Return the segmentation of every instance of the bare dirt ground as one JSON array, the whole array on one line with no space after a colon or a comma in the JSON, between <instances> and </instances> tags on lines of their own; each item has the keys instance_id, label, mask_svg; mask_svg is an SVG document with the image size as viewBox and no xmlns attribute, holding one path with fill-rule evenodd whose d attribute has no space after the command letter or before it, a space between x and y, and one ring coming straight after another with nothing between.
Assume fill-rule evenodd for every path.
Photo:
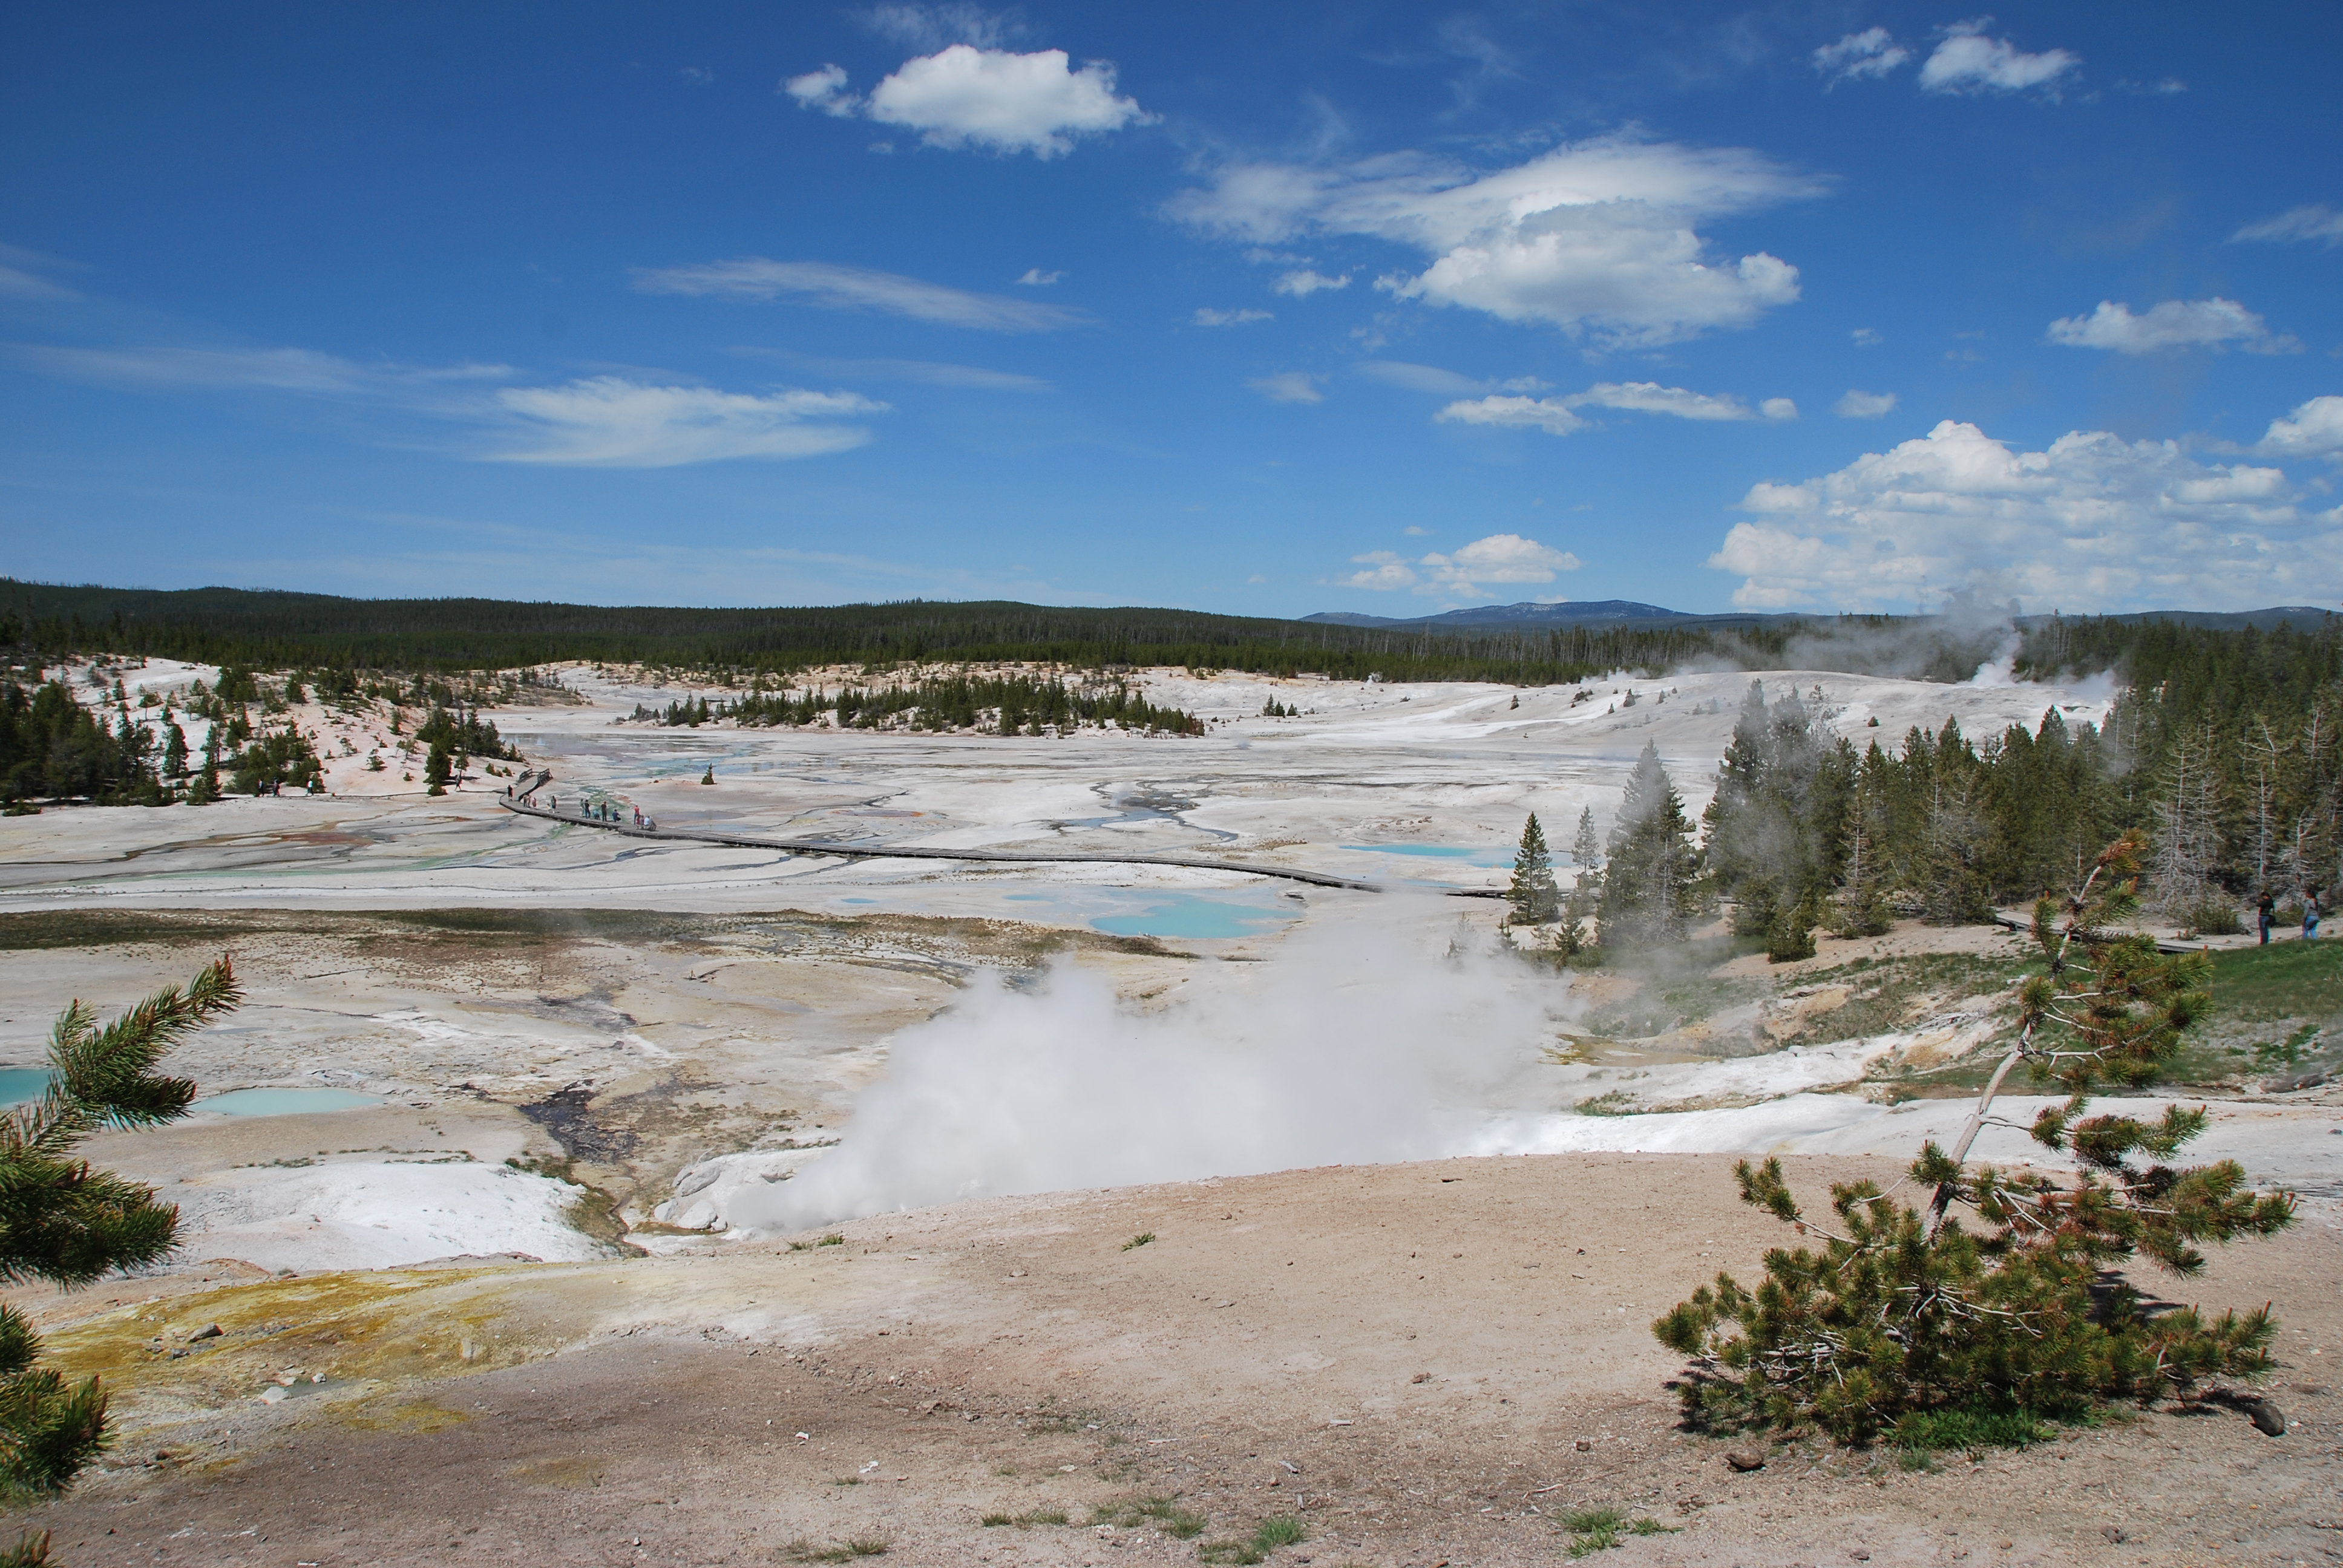
<instances>
[{"instance_id":1,"label":"bare dirt ground","mask_svg":"<svg viewBox=\"0 0 2343 1568\"><path fill-rule=\"evenodd\" d=\"M2334 1203L2310 1202L2292 1233L2229 1251L2175 1295L2208 1305L2277 1303L2287 1435L2265 1438L2233 1411L2160 1409L2025 1451L1949 1456L1917 1473L1884 1455L1779 1443L1750 1474L1725 1466L1727 1442L1682 1432L1650 1321L1719 1266L1749 1276L1782 1228L1736 1202L1722 1156L1534 1156L1356 1168L968 1204L841 1225L842 1243L576 1265L479 1265L254 1282L176 1280L152 1302L121 1284L36 1302L68 1367L115 1369L126 1442L105 1473L31 1517L71 1563L761 1563L878 1546L903 1564L1183 1563L1272 1517L1298 1516L1310 1533L1275 1562L1454 1566L1562 1561L1570 1511L1611 1505L1673 1532L1626 1540L1615 1562L1658 1564L2321 1563L2343 1559L2335 1358L2343 1354L2343 1232ZM1121 1505L1165 1497L1209 1522L1192 1541ZM1886 1162L1796 1159L1800 1185L1894 1171ZM254 1396L283 1380L302 1392L272 1405Z\"/></svg>"}]
</instances>

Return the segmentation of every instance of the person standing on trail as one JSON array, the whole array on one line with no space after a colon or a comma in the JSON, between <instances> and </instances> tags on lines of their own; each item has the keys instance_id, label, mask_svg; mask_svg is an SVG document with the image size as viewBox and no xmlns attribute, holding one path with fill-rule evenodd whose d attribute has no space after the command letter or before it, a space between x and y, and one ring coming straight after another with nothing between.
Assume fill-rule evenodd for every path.
<instances>
[{"instance_id":1,"label":"person standing on trail","mask_svg":"<svg viewBox=\"0 0 2343 1568\"><path fill-rule=\"evenodd\" d=\"M2303 896L2302 940L2317 940L2320 920L2319 896L2320 889L2306 888Z\"/></svg>"},{"instance_id":2,"label":"person standing on trail","mask_svg":"<svg viewBox=\"0 0 2343 1568\"><path fill-rule=\"evenodd\" d=\"M2261 891L2257 906L2259 940L2260 945L2268 945L2270 940L2274 921L2276 903L2273 895L2266 889Z\"/></svg>"}]
</instances>

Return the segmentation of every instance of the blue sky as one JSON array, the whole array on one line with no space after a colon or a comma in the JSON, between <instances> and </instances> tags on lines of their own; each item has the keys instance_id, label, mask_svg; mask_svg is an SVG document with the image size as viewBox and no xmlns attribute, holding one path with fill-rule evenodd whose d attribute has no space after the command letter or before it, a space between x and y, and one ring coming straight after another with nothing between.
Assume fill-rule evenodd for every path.
<instances>
[{"instance_id":1,"label":"blue sky","mask_svg":"<svg viewBox=\"0 0 2343 1568\"><path fill-rule=\"evenodd\" d=\"M2329 6L2038 5L1988 18L1936 5L1379 5L146 6L24 3L0 13L0 572L52 580L710 604L995 596L1288 615L1336 608L1401 616L1493 600L1630 598L1690 608L1913 609L1964 589L2036 611L2343 602L2343 14Z\"/></svg>"}]
</instances>

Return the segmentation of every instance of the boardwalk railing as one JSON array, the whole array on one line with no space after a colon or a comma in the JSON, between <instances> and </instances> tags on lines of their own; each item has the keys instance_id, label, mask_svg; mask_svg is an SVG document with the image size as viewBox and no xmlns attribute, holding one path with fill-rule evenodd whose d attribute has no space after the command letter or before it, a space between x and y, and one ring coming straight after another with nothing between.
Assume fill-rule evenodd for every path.
<instances>
[{"instance_id":1,"label":"boardwalk railing","mask_svg":"<svg viewBox=\"0 0 2343 1568\"><path fill-rule=\"evenodd\" d=\"M1276 878L1322 887L1381 892L1378 885L1315 871L1227 859L1167 854L1008 850L963 848L841 843L818 839L779 839L730 832L682 829L637 827L628 822L552 810L509 793L498 797L498 803L509 811L560 823L598 829L633 838L663 841L698 842L799 854L868 859L898 858L1009 863L1081 863L1166 866Z\"/></svg>"}]
</instances>

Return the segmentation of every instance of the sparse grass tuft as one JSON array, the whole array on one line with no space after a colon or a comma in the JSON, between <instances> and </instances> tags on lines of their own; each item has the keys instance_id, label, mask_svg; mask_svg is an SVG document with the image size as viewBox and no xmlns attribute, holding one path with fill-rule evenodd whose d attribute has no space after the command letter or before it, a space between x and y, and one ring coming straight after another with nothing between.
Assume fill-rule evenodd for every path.
<instances>
[{"instance_id":1,"label":"sparse grass tuft","mask_svg":"<svg viewBox=\"0 0 2343 1568\"><path fill-rule=\"evenodd\" d=\"M882 1538L855 1537L827 1547L819 1547L801 1537L782 1550L789 1560L803 1563L845 1563L859 1558L882 1555L888 1552L890 1543Z\"/></svg>"},{"instance_id":2,"label":"sparse grass tuft","mask_svg":"<svg viewBox=\"0 0 2343 1568\"><path fill-rule=\"evenodd\" d=\"M1107 1524L1123 1528L1134 1528L1150 1522L1165 1533L1181 1540L1191 1540L1202 1533L1207 1523L1203 1516L1177 1504L1173 1499L1162 1496L1150 1496L1104 1504L1095 1509L1090 1523L1094 1525Z\"/></svg>"},{"instance_id":3,"label":"sparse grass tuft","mask_svg":"<svg viewBox=\"0 0 2343 1568\"><path fill-rule=\"evenodd\" d=\"M1032 1511L1018 1514L998 1512L985 1513L980 1520L981 1525L988 1528L1009 1526L1029 1528L1039 1525L1061 1526L1069 1523L1069 1516L1063 1510L1051 1508Z\"/></svg>"},{"instance_id":4,"label":"sparse grass tuft","mask_svg":"<svg viewBox=\"0 0 2343 1568\"><path fill-rule=\"evenodd\" d=\"M791 1251L804 1251L824 1247L844 1245L845 1238L840 1234L833 1233L823 1236L813 1241L790 1241L787 1249Z\"/></svg>"},{"instance_id":5,"label":"sparse grass tuft","mask_svg":"<svg viewBox=\"0 0 2343 1568\"><path fill-rule=\"evenodd\" d=\"M1135 1235L1129 1241L1122 1244L1120 1251L1126 1251L1147 1245L1157 1240L1153 1231L1144 1231Z\"/></svg>"}]
</instances>

